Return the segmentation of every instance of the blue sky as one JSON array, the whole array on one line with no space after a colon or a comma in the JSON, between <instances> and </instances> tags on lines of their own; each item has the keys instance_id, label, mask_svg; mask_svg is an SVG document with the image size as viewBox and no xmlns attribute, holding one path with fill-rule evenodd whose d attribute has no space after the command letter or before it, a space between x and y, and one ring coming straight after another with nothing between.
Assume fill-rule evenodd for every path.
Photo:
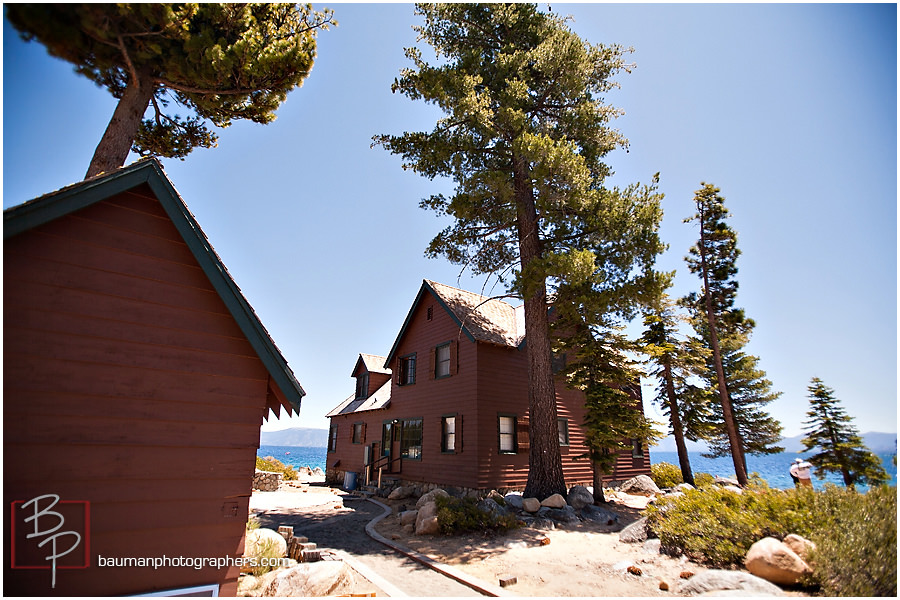
<instances>
[{"instance_id":1,"label":"blue sky","mask_svg":"<svg viewBox=\"0 0 900 600\"><path fill-rule=\"evenodd\" d=\"M681 220L693 214L692 197L702 180L720 186L739 236L739 303L758 324L749 347L782 397L769 406L788 436L800 434L807 407L807 384L816 375L833 388L861 431L897 431L897 14L895 5L730 4L551 4L553 13L574 15L573 29L589 42L633 47L634 72L617 77L622 86L606 99L627 112L615 124L630 141L630 151L610 154L614 184L645 182L660 171L665 214L661 235L671 248L659 261L659 268L678 271L674 295L700 289L683 260L698 231ZM163 160L166 171L308 392L299 419L270 419L262 428L327 427L326 413L355 390L350 374L359 353L387 354L424 277L477 292L484 283L446 261L423 258L426 243L448 222L418 208L419 198L453 189L450 181L430 181L400 169L400 159L370 145L373 134L432 129L438 111L390 92L390 84L407 63L402 48L415 44L413 7L409 4L332 4L339 26L319 36L319 59L305 85L290 94L272 125L238 123L219 133L219 148L194 152L185 161ZM3 39L3 206L9 207L80 180L114 107L114 99L35 43L24 44L4 20ZM652 417L651 387L644 386L645 406Z\"/></svg>"}]
</instances>

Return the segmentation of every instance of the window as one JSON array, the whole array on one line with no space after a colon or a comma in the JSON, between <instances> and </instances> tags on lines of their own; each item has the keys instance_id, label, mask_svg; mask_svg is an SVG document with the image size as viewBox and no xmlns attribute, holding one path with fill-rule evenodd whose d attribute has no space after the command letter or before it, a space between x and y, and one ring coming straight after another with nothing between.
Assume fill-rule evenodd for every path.
<instances>
[{"instance_id":1,"label":"window","mask_svg":"<svg viewBox=\"0 0 900 600\"><path fill-rule=\"evenodd\" d=\"M558 426L559 446L569 446L569 439L568 420L564 418L560 418L558 421Z\"/></svg>"},{"instance_id":2,"label":"window","mask_svg":"<svg viewBox=\"0 0 900 600\"><path fill-rule=\"evenodd\" d=\"M516 416L499 415L498 419L499 439L499 449L500 453L516 453L516 441L517 436L516 431Z\"/></svg>"},{"instance_id":3,"label":"window","mask_svg":"<svg viewBox=\"0 0 900 600\"><path fill-rule=\"evenodd\" d=\"M636 439L632 439L632 458L640 458L644 456L643 444L642 444L641 440Z\"/></svg>"},{"instance_id":4,"label":"window","mask_svg":"<svg viewBox=\"0 0 900 600\"><path fill-rule=\"evenodd\" d=\"M361 374L357 376L356 397L358 399L367 397L368 393L369 374L367 372Z\"/></svg>"},{"instance_id":5,"label":"window","mask_svg":"<svg viewBox=\"0 0 900 600\"><path fill-rule=\"evenodd\" d=\"M331 424L329 432L328 447L328 452L335 452L336 446L337 432L338 428L337 424Z\"/></svg>"},{"instance_id":6,"label":"window","mask_svg":"<svg viewBox=\"0 0 900 600\"><path fill-rule=\"evenodd\" d=\"M352 439L352 443L356 444L360 444L364 442L365 434L365 422L353 423Z\"/></svg>"},{"instance_id":7,"label":"window","mask_svg":"<svg viewBox=\"0 0 900 600\"><path fill-rule=\"evenodd\" d=\"M435 351L435 378L446 377L450 376L450 342L437 347Z\"/></svg>"},{"instance_id":8,"label":"window","mask_svg":"<svg viewBox=\"0 0 900 600\"><path fill-rule=\"evenodd\" d=\"M412 354L407 356L399 358L399 385L411 385L415 383L416 375L416 354Z\"/></svg>"},{"instance_id":9,"label":"window","mask_svg":"<svg viewBox=\"0 0 900 600\"><path fill-rule=\"evenodd\" d=\"M403 420L401 424L401 443L400 445L401 455L404 459L421 460L423 425L423 420L420 418Z\"/></svg>"},{"instance_id":10,"label":"window","mask_svg":"<svg viewBox=\"0 0 900 600\"><path fill-rule=\"evenodd\" d=\"M441 451L448 453L455 453L457 448L456 442L457 424L457 419L456 415L442 417L441 434Z\"/></svg>"}]
</instances>

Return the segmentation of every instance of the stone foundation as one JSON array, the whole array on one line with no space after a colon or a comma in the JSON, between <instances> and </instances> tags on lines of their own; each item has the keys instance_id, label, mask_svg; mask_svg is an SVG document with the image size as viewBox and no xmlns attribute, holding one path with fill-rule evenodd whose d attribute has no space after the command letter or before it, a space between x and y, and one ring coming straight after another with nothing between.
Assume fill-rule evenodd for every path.
<instances>
[{"instance_id":1,"label":"stone foundation","mask_svg":"<svg viewBox=\"0 0 900 600\"><path fill-rule=\"evenodd\" d=\"M254 474L252 485L252 490L265 491L277 491L281 483L282 474L277 472L269 472L256 470Z\"/></svg>"}]
</instances>

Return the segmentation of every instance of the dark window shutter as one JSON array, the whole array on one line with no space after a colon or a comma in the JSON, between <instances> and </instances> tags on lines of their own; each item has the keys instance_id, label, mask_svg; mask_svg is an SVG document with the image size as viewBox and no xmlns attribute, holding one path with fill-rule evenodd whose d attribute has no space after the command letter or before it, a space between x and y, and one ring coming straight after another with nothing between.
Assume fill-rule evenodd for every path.
<instances>
[{"instance_id":1,"label":"dark window shutter","mask_svg":"<svg viewBox=\"0 0 900 600\"><path fill-rule=\"evenodd\" d=\"M527 417L519 417L516 422L517 449L517 453L527 453L530 449L529 424Z\"/></svg>"}]
</instances>

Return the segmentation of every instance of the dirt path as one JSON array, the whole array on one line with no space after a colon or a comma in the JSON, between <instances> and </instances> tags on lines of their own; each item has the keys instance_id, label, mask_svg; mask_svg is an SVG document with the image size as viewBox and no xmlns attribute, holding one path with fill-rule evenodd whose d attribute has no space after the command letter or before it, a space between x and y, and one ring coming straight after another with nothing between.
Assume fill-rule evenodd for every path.
<instances>
[{"instance_id":1,"label":"dirt path","mask_svg":"<svg viewBox=\"0 0 900 600\"><path fill-rule=\"evenodd\" d=\"M295 535L304 536L320 548L342 550L359 562L366 566L408 595L416 597L464 597L481 596L477 592L426 567L386 547L365 534L365 525L382 513L382 508L365 500L348 495L335 496L325 503L297 508L270 506L256 513L262 526L276 530L281 526L293 526Z\"/></svg>"}]
</instances>

